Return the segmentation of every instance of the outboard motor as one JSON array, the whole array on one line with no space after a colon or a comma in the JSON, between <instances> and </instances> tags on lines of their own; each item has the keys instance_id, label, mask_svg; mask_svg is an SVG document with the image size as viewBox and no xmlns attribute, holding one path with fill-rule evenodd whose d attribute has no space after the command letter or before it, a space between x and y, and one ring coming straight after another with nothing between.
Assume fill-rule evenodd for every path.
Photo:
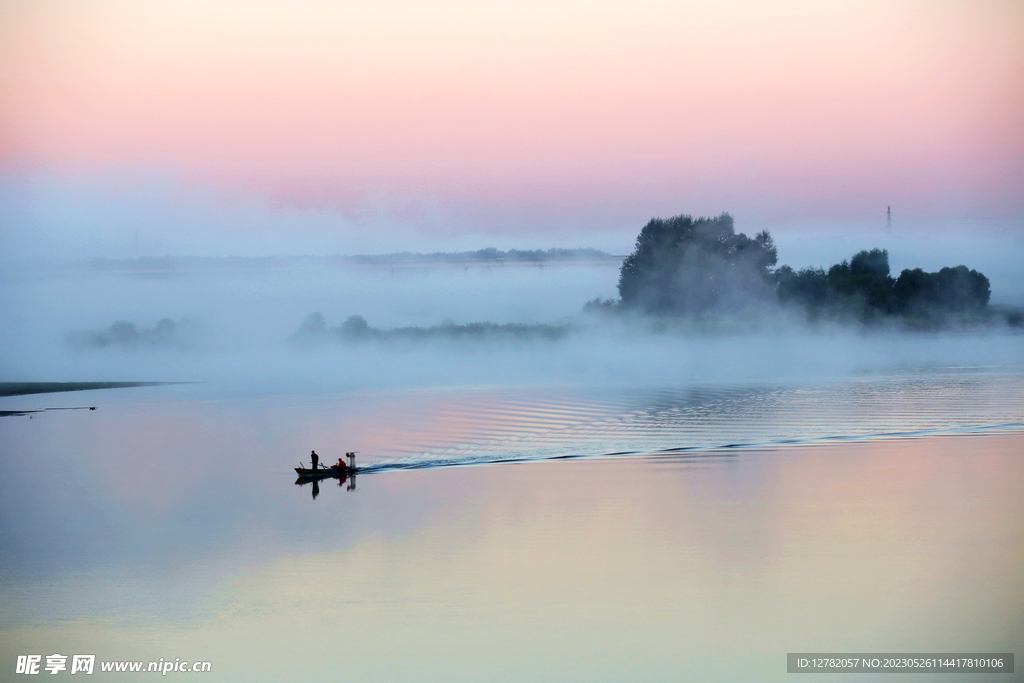
<instances>
[{"instance_id":1,"label":"outboard motor","mask_svg":"<svg viewBox=\"0 0 1024 683\"><path fill-rule=\"evenodd\" d=\"M346 455L349 460L349 468L353 470L356 468L355 461L355 452L347 452Z\"/></svg>"}]
</instances>

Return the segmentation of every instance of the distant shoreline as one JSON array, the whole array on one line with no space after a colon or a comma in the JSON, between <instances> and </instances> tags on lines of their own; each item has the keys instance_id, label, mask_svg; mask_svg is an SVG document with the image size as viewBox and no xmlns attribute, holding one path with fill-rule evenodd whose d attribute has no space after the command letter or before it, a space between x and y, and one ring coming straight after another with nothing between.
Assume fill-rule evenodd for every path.
<instances>
[{"instance_id":1,"label":"distant shoreline","mask_svg":"<svg viewBox=\"0 0 1024 683\"><path fill-rule=\"evenodd\" d=\"M214 257L179 256L147 256L127 258L91 258L66 260L52 259L36 259L20 263L38 269L75 269L104 272L154 272L180 270L253 269L275 269L301 266L415 268L434 266L490 267L499 266L542 266L546 264L620 264L625 257L589 248L534 250L500 250L489 248L475 251L426 253L406 252L372 255L266 256L252 257L236 256Z\"/></svg>"},{"instance_id":2,"label":"distant shoreline","mask_svg":"<svg viewBox=\"0 0 1024 683\"><path fill-rule=\"evenodd\" d=\"M119 388L124 388L178 384L183 382L0 382L0 397L16 396L46 393L54 393Z\"/></svg>"}]
</instances>

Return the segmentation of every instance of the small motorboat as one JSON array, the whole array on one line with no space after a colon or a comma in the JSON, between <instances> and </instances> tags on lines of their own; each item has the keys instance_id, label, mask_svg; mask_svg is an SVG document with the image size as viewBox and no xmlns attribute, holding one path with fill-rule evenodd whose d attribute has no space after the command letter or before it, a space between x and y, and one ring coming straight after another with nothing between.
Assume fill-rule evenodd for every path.
<instances>
[{"instance_id":1,"label":"small motorboat","mask_svg":"<svg viewBox=\"0 0 1024 683\"><path fill-rule=\"evenodd\" d=\"M303 467L301 461L299 467L293 468L300 478L305 478L344 477L350 475L354 475L358 470L355 464L355 456L357 452L346 452L345 457L349 459L347 465L344 458L339 458L336 464L329 466L324 466L313 468L307 468Z\"/></svg>"},{"instance_id":2,"label":"small motorboat","mask_svg":"<svg viewBox=\"0 0 1024 683\"><path fill-rule=\"evenodd\" d=\"M357 472L356 468L351 468L346 465L339 467L337 465L329 467L322 467L315 469L297 467L293 468L300 478L317 478L330 477L347 476Z\"/></svg>"}]
</instances>

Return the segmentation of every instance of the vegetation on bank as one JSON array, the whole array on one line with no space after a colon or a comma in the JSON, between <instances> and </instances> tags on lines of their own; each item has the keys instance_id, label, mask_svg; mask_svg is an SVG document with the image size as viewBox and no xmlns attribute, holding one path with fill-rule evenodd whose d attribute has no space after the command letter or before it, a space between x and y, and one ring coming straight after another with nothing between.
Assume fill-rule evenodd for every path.
<instances>
[{"instance_id":1,"label":"vegetation on bank","mask_svg":"<svg viewBox=\"0 0 1024 683\"><path fill-rule=\"evenodd\" d=\"M1024 328L1024 310L989 305L992 290L987 276L962 264L929 273L920 268L905 269L895 278L891 273L886 249L864 250L830 267L794 269L786 265L778 266L778 251L769 232L762 231L751 237L735 230L733 217L725 213L715 217L678 216L652 219L640 231L633 251L621 262L618 284L619 299L593 300L583 310L611 315L639 314L648 318L656 329L674 325L678 319L756 327L781 310L794 311L808 320L876 324L888 322L907 329L933 329L977 325L1005 325ZM330 327L319 312L308 315L291 338L298 343L312 343L330 340L350 343L446 340L507 341L560 340L577 329L575 325L477 322L462 325L449 322L427 327L375 328L360 315L352 315L336 327ZM77 348L190 348L201 330L195 322L162 319L152 328L140 328L130 321L118 321L105 330L72 332L66 340ZM533 262L577 258L608 259L609 255L593 249L499 250L492 248L469 252L422 254L408 253L343 258L370 265L433 262L485 263L507 261Z\"/></svg>"},{"instance_id":2,"label":"vegetation on bank","mask_svg":"<svg viewBox=\"0 0 1024 683\"><path fill-rule=\"evenodd\" d=\"M903 270L898 277L891 276L888 252L882 249L865 250L829 268L805 268L797 271L789 266L776 267L778 255L770 234L764 230L751 238L735 231L732 217L726 213L710 219L682 215L666 219L653 219L640 231L634 251L624 260L619 273L619 301L594 299L584 307L588 311L635 312L663 318L677 317L700 318L746 315L782 307L797 310L813 321L823 319L872 323L889 320L911 328L935 328L958 324L1006 323L1017 327L1024 322L1019 311L988 308L991 292L988 277L963 265L927 272L919 268Z\"/></svg>"},{"instance_id":3,"label":"vegetation on bank","mask_svg":"<svg viewBox=\"0 0 1024 683\"><path fill-rule=\"evenodd\" d=\"M633 252L622 262L618 286L622 307L657 315L699 315L722 310L736 311L767 302L773 295L772 268L777 262L777 251L769 234L764 230L752 238L734 231L732 216L724 213L717 217L692 219L689 215L665 219L652 219L640 232Z\"/></svg>"},{"instance_id":4,"label":"vegetation on bank","mask_svg":"<svg viewBox=\"0 0 1024 683\"><path fill-rule=\"evenodd\" d=\"M887 250L860 251L850 259L834 265L826 271L822 268L807 268L797 271L783 265L775 274L781 303L801 305L811 318L841 314L870 321L898 316L905 322L923 325L978 321L986 318L985 312L990 300L991 290L988 278L981 273L963 266L945 267L936 272L928 273L919 268L902 270L898 278L891 277Z\"/></svg>"},{"instance_id":5,"label":"vegetation on bank","mask_svg":"<svg viewBox=\"0 0 1024 683\"><path fill-rule=\"evenodd\" d=\"M762 316L789 309L813 322L822 320L876 324L887 321L908 329L939 329L952 326L1005 324L1016 327L1024 326L1024 314L1018 310L989 306L991 289L988 277L963 265L927 272L919 268L903 270L897 278L891 275L888 251L881 249L864 250L826 269L778 266L778 253L770 233L762 231L752 237L736 232L732 216L726 213L714 217L677 216L666 219L654 218L640 230L634 250L621 264L618 285L620 300L596 299L585 304L584 311L611 314L642 314L659 326L683 319L758 324ZM573 326L478 323L463 325L448 323L430 327L408 327L385 330L371 327L361 316L352 316L336 328L328 328L321 313L309 314L292 339L300 341L331 339L349 342L372 340L447 340L560 339L573 331ZM498 252L492 249L465 253L469 259L507 257L511 254L541 254L558 252ZM386 259L402 255L388 255L375 258Z\"/></svg>"},{"instance_id":6,"label":"vegetation on bank","mask_svg":"<svg viewBox=\"0 0 1024 683\"><path fill-rule=\"evenodd\" d=\"M126 348L134 349L146 348L191 349L200 335L202 326L198 323L188 320L176 321L166 318L160 320L151 328L140 328L132 321L116 321L105 330L74 331L68 334L66 338L67 343L73 347L81 349Z\"/></svg>"},{"instance_id":7,"label":"vegetation on bank","mask_svg":"<svg viewBox=\"0 0 1024 683\"><path fill-rule=\"evenodd\" d=\"M35 394L81 391L117 388L126 388L180 384L176 382L104 382L0 382L0 397L5 397Z\"/></svg>"},{"instance_id":8,"label":"vegetation on bank","mask_svg":"<svg viewBox=\"0 0 1024 683\"><path fill-rule=\"evenodd\" d=\"M460 325L448 322L428 327L412 326L385 330L370 326L362 316L352 315L337 327L329 328L321 312L316 312L307 316L291 339L299 343L314 343L330 339L353 343L372 341L403 341L418 342L432 340L469 340L486 341L509 340L558 340L570 333L573 328L568 325L530 324L502 324L483 322Z\"/></svg>"},{"instance_id":9,"label":"vegetation on bank","mask_svg":"<svg viewBox=\"0 0 1024 683\"><path fill-rule=\"evenodd\" d=\"M348 257L355 263L375 265L387 265L407 263L489 263L512 262L534 262L588 260L607 260L615 257L600 250L589 248L576 248L572 249L558 248L543 250L522 250L512 249L504 251L492 247L479 250L459 252L435 252L427 254L406 252L377 255Z\"/></svg>"},{"instance_id":10,"label":"vegetation on bank","mask_svg":"<svg viewBox=\"0 0 1024 683\"><path fill-rule=\"evenodd\" d=\"M95 271L151 272L156 271L235 269L246 270L276 269L304 266L326 266L330 267L357 266L477 265L516 264L524 265L578 261L607 261L617 258L605 252L591 248L555 248L544 250L501 250L490 247L485 249L457 252L434 252L430 253L404 252L373 255L279 256L253 257L199 257L183 256L141 257L120 259L102 258L83 259L71 262L43 261L33 264L39 268L63 268L68 266Z\"/></svg>"}]
</instances>

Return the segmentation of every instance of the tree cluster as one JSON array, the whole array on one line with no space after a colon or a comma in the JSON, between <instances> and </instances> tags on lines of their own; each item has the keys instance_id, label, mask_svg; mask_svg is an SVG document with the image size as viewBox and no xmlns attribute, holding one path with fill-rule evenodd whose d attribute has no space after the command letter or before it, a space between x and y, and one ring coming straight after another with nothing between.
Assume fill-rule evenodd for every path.
<instances>
[{"instance_id":1,"label":"tree cluster","mask_svg":"<svg viewBox=\"0 0 1024 683\"><path fill-rule=\"evenodd\" d=\"M904 269L897 278L891 277L887 250L874 249L859 252L850 259L834 265L827 272L821 268L807 268L797 271L785 265L776 271L779 299L783 304L802 304L812 317L831 314L853 315L867 320L896 315L920 322L937 321L950 316L975 314L986 308L990 298L990 283L986 276L965 266L946 267L932 274L921 269Z\"/></svg>"},{"instance_id":2,"label":"tree cluster","mask_svg":"<svg viewBox=\"0 0 1024 683\"><path fill-rule=\"evenodd\" d=\"M640 231L635 248L620 267L619 302L593 300L585 308L590 311L631 310L662 316L703 316L709 314L735 314L776 303L805 309L810 318L855 318L866 322L895 316L913 324L940 324L955 319L966 320L977 317L988 305L991 291L988 277L962 265L928 273L919 268L903 270L896 279L890 274L889 255L885 249L865 250L827 269L777 267L777 251L768 231L759 232L752 238L735 231L732 217L726 213L710 218L681 215L666 219L653 219Z\"/></svg>"},{"instance_id":3,"label":"tree cluster","mask_svg":"<svg viewBox=\"0 0 1024 683\"><path fill-rule=\"evenodd\" d=\"M131 321L116 321L105 330L70 332L65 339L74 347L98 349L107 348L170 348L187 349L192 347L200 331L200 325L193 321L184 320L177 322L166 318L158 321L153 328L139 328Z\"/></svg>"},{"instance_id":4,"label":"tree cluster","mask_svg":"<svg viewBox=\"0 0 1024 683\"><path fill-rule=\"evenodd\" d=\"M428 327L415 326L390 329L373 328L361 315L350 316L336 328L329 328L321 312L315 312L308 315L292 337L293 341L305 344L333 340L349 343L358 343L371 341L384 342L400 341L417 342L440 339L447 340L501 341L558 340L568 335L573 330L569 325L563 325L478 322L461 325L450 322Z\"/></svg>"},{"instance_id":5,"label":"tree cluster","mask_svg":"<svg viewBox=\"0 0 1024 683\"><path fill-rule=\"evenodd\" d=\"M591 248L553 248L545 250L522 250L512 249L505 251L491 247L479 250L460 252L434 252L429 254L406 252L364 256L360 255L349 257L355 263L371 265L389 265L405 263L447 263L536 262L595 259L599 260L612 258L610 254Z\"/></svg>"},{"instance_id":6,"label":"tree cluster","mask_svg":"<svg viewBox=\"0 0 1024 683\"><path fill-rule=\"evenodd\" d=\"M640 231L634 251L622 263L618 286L622 306L655 314L702 314L720 310L735 310L759 303L771 297L774 289L772 270L777 261L777 252L769 232L761 231L753 239L735 231L732 216L724 213L714 218L696 218L684 214L667 219L653 219Z\"/></svg>"}]
</instances>

